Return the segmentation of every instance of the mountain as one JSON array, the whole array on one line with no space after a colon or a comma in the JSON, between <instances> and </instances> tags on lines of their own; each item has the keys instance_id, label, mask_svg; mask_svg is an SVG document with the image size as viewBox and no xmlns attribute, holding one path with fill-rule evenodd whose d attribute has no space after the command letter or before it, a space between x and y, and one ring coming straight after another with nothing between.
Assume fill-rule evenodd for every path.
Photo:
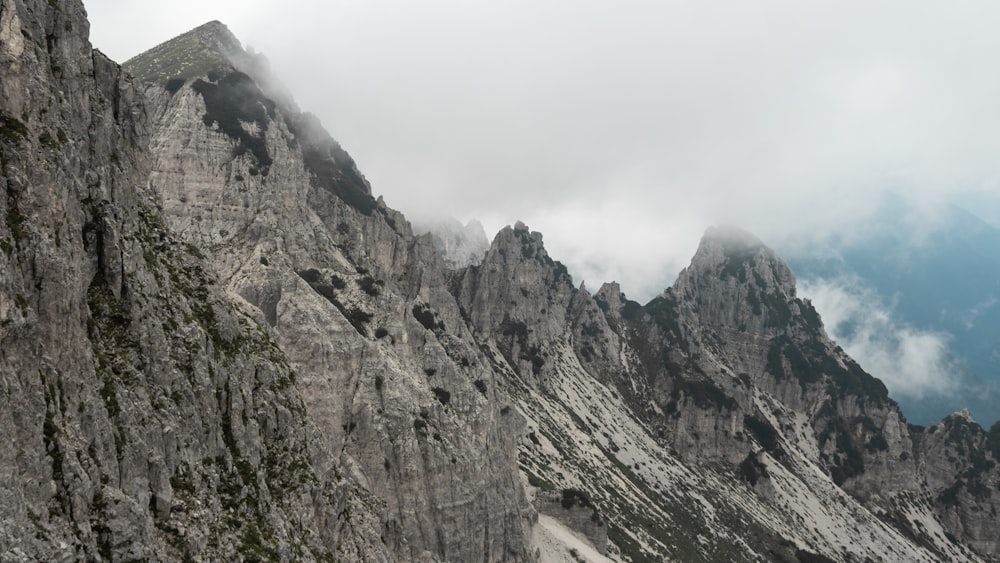
<instances>
[{"instance_id":1,"label":"mountain","mask_svg":"<svg viewBox=\"0 0 1000 563\"><path fill-rule=\"evenodd\" d=\"M934 336L945 351L927 375L944 383L932 387L934 392L907 389L906 377L901 377L898 399L910 417L917 420L938 420L950 412L966 407L979 420L991 423L1000 419L1000 317L992 313L1000 294L1000 260L994 250L1000 243L1000 230L965 210L953 206L943 210L939 219L931 223L907 221L908 209L899 202L892 202L872 235L853 241L830 241L822 256L800 256L791 261L793 269L811 285L823 287L835 286L854 295L869 292L874 306L888 311L901 327ZM863 333L867 327L864 320L846 316L843 326L833 327L846 344L857 343L861 349L871 339ZM928 364L925 354L920 353L920 360Z\"/></svg>"},{"instance_id":2,"label":"mountain","mask_svg":"<svg viewBox=\"0 0 1000 563\"><path fill-rule=\"evenodd\" d=\"M796 296L795 278L786 264L752 234L712 228L675 284L645 305L627 300L615 283L593 293L575 286L565 267L546 252L542 235L519 223L499 231L478 264L451 269L430 236L415 236L408 220L376 196L352 159L312 116L300 112L258 56L245 53L225 26L213 21L118 66L88 45L83 5L74 0L0 0L0 160L5 192L0 205L0 375L2 382L0 560L557 561L996 561L1000 556L996 515L1000 429L986 431L961 412L928 429L909 425L881 382L865 372L828 337L813 306Z\"/></svg>"}]
</instances>

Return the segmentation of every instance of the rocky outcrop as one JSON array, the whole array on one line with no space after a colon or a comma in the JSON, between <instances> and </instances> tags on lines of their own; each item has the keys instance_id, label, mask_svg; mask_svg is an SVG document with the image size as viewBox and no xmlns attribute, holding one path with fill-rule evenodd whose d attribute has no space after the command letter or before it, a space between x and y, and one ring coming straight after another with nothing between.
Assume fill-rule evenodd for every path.
<instances>
[{"instance_id":1,"label":"rocky outcrop","mask_svg":"<svg viewBox=\"0 0 1000 563\"><path fill-rule=\"evenodd\" d=\"M607 529L596 508L584 492L573 489L565 489L558 492L544 492L535 497L534 505L540 514L548 515L572 530L580 532L600 554L607 555L608 542Z\"/></svg>"},{"instance_id":2,"label":"rocky outcrop","mask_svg":"<svg viewBox=\"0 0 1000 563\"><path fill-rule=\"evenodd\" d=\"M997 492L1000 488L1000 474L997 463L1000 456L1000 425L994 425L990 432L986 432L964 411L948 417L931 428L913 428L918 475L925 481L930 500L953 538L959 539L980 553L987 554L996 559L1000 549L996 526L1000 502Z\"/></svg>"}]
</instances>

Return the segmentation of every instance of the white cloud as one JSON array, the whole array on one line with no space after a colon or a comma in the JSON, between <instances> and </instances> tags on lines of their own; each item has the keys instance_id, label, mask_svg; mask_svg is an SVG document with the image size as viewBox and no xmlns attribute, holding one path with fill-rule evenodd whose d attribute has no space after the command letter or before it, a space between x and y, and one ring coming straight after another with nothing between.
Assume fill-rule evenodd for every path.
<instances>
[{"instance_id":1,"label":"white cloud","mask_svg":"<svg viewBox=\"0 0 1000 563\"><path fill-rule=\"evenodd\" d=\"M968 202L1000 192L1000 74L993 72L1000 41L993 24L1000 18L1000 3L963 0L951 2L888 0L825 3L724 0L583 2L510 0L505 2L244 0L240 2L87 0L95 45L121 60L210 19L224 20L239 37L267 55L303 108L317 113L389 204L408 214L525 221L544 233L555 257L583 275L615 275L628 293L647 298L669 283L695 250L695 241L710 224L739 224L777 247L834 233L856 236L868 228L880 192L893 189L918 202L913 208L931 210L962 193ZM607 237L584 236L581 229L598 216L607 227ZM620 250L650 248L646 262Z\"/></svg>"},{"instance_id":2,"label":"white cloud","mask_svg":"<svg viewBox=\"0 0 1000 563\"><path fill-rule=\"evenodd\" d=\"M961 318L966 329L971 330L975 327L976 322L979 317L986 313L998 303L997 297L991 296L975 305Z\"/></svg>"},{"instance_id":3,"label":"white cloud","mask_svg":"<svg viewBox=\"0 0 1000 563\"><path fill-rule=\"evenodd\" d=\"M893 397L907 397L920 400L926 396L952 396L960 387L960 371L950 358L948 350L950 335L939 332L920 330L901 322L894 317L892 307L885 304L878 294L855 279L843 277L833 280L798 280L799 295L810 299L822 318L827 331L864 369L884 382Z\"/></svg>"},{"instance_id":4,"label":"white cloud","mask_svg":"<svg viewBox=\"0 0 1000 563\"><path fill-rule=\"evenodd\" d=\"M604 197L573 201L566 205L553 208L532 208L520 218L532 229L543 233L546 248L552 257L567 264L576 284L585 280L590 291L596 291L603 282L629 280L631 284L622 288L629 297L643 302L665 290L673 282L677 272L686 265L698 244L701 226L699 218L695 216L681 218L661 225L654 222L638 221L631 223L621 220L630 214L647 212L640 204L609 195ZM553 237L547 233L560 233L564 236Z\"/></svg>"}]
</instances>

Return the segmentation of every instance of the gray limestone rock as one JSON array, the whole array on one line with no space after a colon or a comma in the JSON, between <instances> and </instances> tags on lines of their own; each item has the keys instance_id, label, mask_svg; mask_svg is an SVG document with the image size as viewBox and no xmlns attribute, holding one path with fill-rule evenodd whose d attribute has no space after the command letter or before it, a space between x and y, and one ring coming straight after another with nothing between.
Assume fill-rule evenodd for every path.
<instances>
[{"instance_id":1,"label":"gray limestone rock","mask_svg":"<svg viewBox=\"0 0 1000 563\"><path fill-rule=\"evenodd\" d=\"M170 226L190 243L208 250L231 294L255 307L296 374L308 416L319 432L311 459L319 475L342 475L349 490L376 500L350 510L351 519L379 523L379 539L394 560L520 560L526 558L524 518L530 511L515 470L515 436L521 432L519 417L500 415L493 372L463 322L455 301L447 291L446 268L427 240L413 237L406 219L374 198L351 160L314 120L287 103L271 101L257 85L267 80L227 47L228 67L216 65L202 76L191 75L175 90L161 80L165 73L144 72L156 78L145 90L153 118L151 187L161 199ZM211 51L215 45L232 45L236 39L212 37L229 32L214 23L171 41L182 46L156 49L152 52L177 51L192 41ZM227 131L222 110L213 106L213 88L236 103L241 130ZM132 60L145 64L148 54Z\"/></svg>"},{"instance_id":2,"label":"gray limestone rock","mask_svg":"<svg viewBox=\"0 0 1000 563\"><path fill-rule=\"evenodd\" d=\"M118 66L90 47L81 3L4 1L0 6L4 94L0 103L4 127L0 152L5 190L0 231L0 374L3 380L3 506L0 522L0 558L39 560L200 559L316 559L335 553L324 541L330 524L303 506L337 506L335 482L318 478L307 460L313 431L285 356L244 310L227 296L201 251L177 238L163 223L154 197L146 188L150 162L146 105Z\"/></svg>"}]
</instances>

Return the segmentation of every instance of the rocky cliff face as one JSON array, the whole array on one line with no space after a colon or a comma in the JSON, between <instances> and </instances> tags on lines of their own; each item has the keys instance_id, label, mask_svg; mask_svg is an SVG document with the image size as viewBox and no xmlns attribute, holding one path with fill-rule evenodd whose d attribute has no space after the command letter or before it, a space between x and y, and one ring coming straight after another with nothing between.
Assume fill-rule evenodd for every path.
<instances>
[{"instance_id":1,"label":"rocky cliff face","mask_svg":"<svg viewBox=\"0 0 1000 563\"><path fill-rule=\"evenodd\" d=\"M206 59L204 52L230 56L235 39L221 24L212 22L126 64L152 82L145 90L151 113L153 163L149 181L172 228L214 256L218 273L232 293L255 307L299 378L307 413L320 431L315 456L323 459L323 469L346 474L351 487L379 501L361 508L360 522L378 521L381 541L395 560L516 560L526 558L526 518L531 517L515 467L516 438L523 423L516 414L502 414L494 376L446 289L444 265L427 238L414 238L406 219L371 196L370 188L349 157L315 121L286 102L274 102L262 91L270 80L246 53L193 75L168 61ZM365 548L355 557L368 559Z\"/></svg>"},{"instance_id":2,"label":"rocky cliff face","mask_svg":"<svg viewBox=\"0 0 1000 563\"><path fill-rule=\"evenodd\" d=\"M117 65L89 47L83 7L79 2L3 1L0 5L3 134L1 148L4 188L0 234L0 373L3 379L3 514L0 525L0 559L51 561L183 558L192 555L207 559L320 557L337 552L338 508L345 504L335 475L317 474L309 460L315 431L307 417L293 371L272 338L255 322L253 310L231 299L217 282L215 270L199 249L178 239L161 220L155 197L144 188L149 174L148 124L140 94Z\"/></svg>"},{"instance_id":3,"label":"rocky cliff face","mask_svg":"<svg viewBox=\"0 0 1000 563\"><path fill-rule=\"evenodd\" d=\"M987 432L962 414L927 429L909 426L882 386L829 340L812 305L797 298L790 269L757 239L735 230L711 230L677 283L645 306L628 300L613 283L590 295L544 249L541 235L520 224L502 229L476 265L450 264L431 236L416 236L405 218L377 198L349 155L279 87L261 58L248 54L220 22L209 23L126 62L134 80L88 45L80 2L0 0L0 161L6 193L0 205L0 360L3 398L0 502L0 559L13 560L547 561L551 560L686 561L975 561L1000 559L995 493L1000 479L1000 427Z\"/></svg>"}]
</instances>

